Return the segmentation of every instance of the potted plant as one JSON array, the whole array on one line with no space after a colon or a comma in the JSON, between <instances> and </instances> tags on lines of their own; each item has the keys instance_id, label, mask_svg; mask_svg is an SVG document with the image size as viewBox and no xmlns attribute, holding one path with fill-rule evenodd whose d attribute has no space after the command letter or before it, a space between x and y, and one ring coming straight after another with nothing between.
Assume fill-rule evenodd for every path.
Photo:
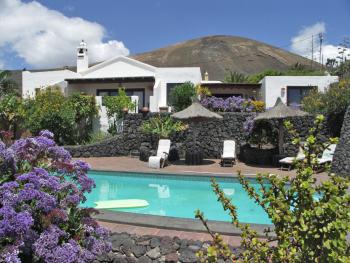
<instances>
[{"instance_id":1,"label":"potted plant","mask_svg":"<svg viewBox=\"0 0 350 263\"><path fill-rule=\"evenodd\" d=\"M129 111L129 109L134 109L132 108L136 107L135 103L131 101L130 97L127 96L124 88L120 88L118 92L118 96L106 96L104 99L104 103L106 107L107 114L109 121L109 127L108 132L113 135L117 134L119 131L120 123L122 123L124 115L126 115Z\"/></svg>"},{"instance_id":2,"label":"potted plant","mask_svg":"<svg viewBox=\"0 0 350 263\"><path fill-rule=\"evenodd\" d=\"M243 157L246 163L253 164L268 165L272 164L272 157L277 151L276 145L278 136L277 131L269 121L262 121L254 122L252 119L247 121L252 122L250 129L246 134L246 138L249 146L244 148Z\"/></svg>"}]
</instances>

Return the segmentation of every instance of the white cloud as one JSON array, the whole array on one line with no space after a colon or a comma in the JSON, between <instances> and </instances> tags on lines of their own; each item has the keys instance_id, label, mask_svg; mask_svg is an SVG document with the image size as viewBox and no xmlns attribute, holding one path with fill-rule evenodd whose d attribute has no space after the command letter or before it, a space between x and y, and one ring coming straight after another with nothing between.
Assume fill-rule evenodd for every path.
<instances>
[{"instance_id":1,"label":"white cloud","mask_svg":"<svg viewBox=\"0 0 350 263\"><path fill-rule=\"evenodd\" d=\"M106 35L104 27L97 23L91 22L78 17L70 18L59 12L48 8L35 1L25 3L20 0L0 0L0 49L6 46L10 46L13 52L23 59L29 64L36 68L45 67L52 67L68 65L75 65L76 48L83 38L88 44L90 62L96 62L120 55L128 55L129 51L121 41L113 40L106 42L102 41Z\"/></svg>"},{"instance_id":2,"label":"white cloud","mask_svg":"<svg viewBox=\"0 0 350 263\"><path fill-rule=\"evenodd\" d=\"M319 22L312 25L304 28L298 32L298 34L291 39L291 51L308 58L311 59L312 49L312 35L314 40L314 60L319 61L319 39L318 34L322 33L325 37L326 30L326 26L324 22ZM337 58L339 45L334 45L324 42L322 48L323 59L324 63L327 61L327 58ZM350 53L350 50L347 51Z\"/></svg>"}]
</instances>

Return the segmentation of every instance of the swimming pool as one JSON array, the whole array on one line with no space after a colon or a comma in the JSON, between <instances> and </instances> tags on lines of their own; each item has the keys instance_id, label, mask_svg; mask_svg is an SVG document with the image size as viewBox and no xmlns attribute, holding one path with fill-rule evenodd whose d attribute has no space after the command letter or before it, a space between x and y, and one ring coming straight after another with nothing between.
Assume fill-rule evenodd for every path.
<instances>
[{"instance_id":1,"label":"swimming pool","mask_svg":"<svg viewBox=\"0 0 350 263\"><path fill-rule=\"evenodd\" d=\"M108 209L114 211L118 211L165 216L188 218L194 218L194 212L197 208L204 212L206 218L210 220L226 221L230 221L230 217L223 209L212 190L209 176L193 176L152 174L138 173L109 172L95 171L90 171L89 176L95 180L96 186L91 193L87 194L87 201L81 206L86 207L95 207L94 202L101 201L119 199L143 199L148 201L150 205L146 207L138 208ZM271 224L270 220L262 208L257 205L248 196L239 183L238 178L217 178L217 181L227 196L231 198L234 204L238 209L238 215L241 222L263 224ZM251 185L258 190L259 186L255 180L251 180Z\"/></svg>"}]
</instances>

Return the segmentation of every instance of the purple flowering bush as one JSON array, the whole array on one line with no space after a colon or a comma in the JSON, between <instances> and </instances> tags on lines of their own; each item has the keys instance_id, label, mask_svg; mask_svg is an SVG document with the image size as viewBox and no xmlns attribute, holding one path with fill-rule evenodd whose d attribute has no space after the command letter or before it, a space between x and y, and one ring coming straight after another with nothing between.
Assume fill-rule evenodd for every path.
<instances>
[{"instance_id":1,"label":"purple flowering bush","mask_svg":"<svg viewBox=\"0 0 350 263\"><path fill-rule=\"evenodd\" d=\"M87 163L80 161L73 161L69 153L64 148L57 146L53 140L53 134L48 131L42 131L38 137L17 140L8 147L0 140L0 262L91 262L100 254L110 251L111 245L108 241L109 232L101 227L90 217L94 210L79 208L78 205L86 200L84 193L90 192L94 186L94 181L87 176L87 172L90 168Z\"/></svg>"},{"instance_id":2,"label":"purple flowering bush","mask_svg":"<svg viewBox=\"0 0 350 263\"><path fill-rule=\"evenodd\" d=\"M213 111L224 112L255 112L259 110L257 108L251 99L245 99L239 96L235 96L229 97L225 99L212 96L213 97L208 97L201 100L201 104L205 107Z\"/></svg>"}]
</instances>

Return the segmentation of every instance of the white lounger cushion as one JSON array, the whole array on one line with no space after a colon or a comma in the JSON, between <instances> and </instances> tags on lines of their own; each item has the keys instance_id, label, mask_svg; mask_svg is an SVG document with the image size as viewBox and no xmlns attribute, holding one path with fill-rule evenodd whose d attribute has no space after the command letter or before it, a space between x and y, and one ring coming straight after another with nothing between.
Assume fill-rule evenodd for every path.
<instances>
[{"instance_id":1,"label":"white lounger cushion","mask_svg":"<svg viewBox=\"0 0 350 263\"><path fill-rule=\"evenodd\" d=\"M168 139L160 139L159 142L157 151L157 155L156 156L164 157L164 155L168 155L169 154L171 141ZM167 154L164 154L165 153Z\"/></svg>"},{"instance_id":2,"label":"white lounger cushion","mask_svg":"<svg viewBox=\"0 0 350 263\"><path fill-rule=\"evenodd\" d=\"M333 160L333 156L335 151L336 145L337 144L332 144L326 149L325 149L323 153L321 158L318 159L318 163L320 164L324 164L330 162L334 161Z\"/></svg>"},{"instance_id":3,"label":"white lounger cushion","mask_svg":"<svg viewBox=\"0 0 350 263\"><path fill-rule=\"evenodd\" d=\"M299 147L299 151L296 157L286 157L278 161L281 163L286 164L293 164L293 162L303 160L305 157L305 155L302 149L300 148Z\"/></svg>"},{"instance_id":4,"label":"white lounger cushion","mask_svg":"<svg viewBox=\"0 0 350 263\"><path fill-rule=\"evenodd\" d=\"M224 142L223 153L221 157L221 158L226 159L232 158L232 159L236 158L235 149L235 141L233 140L225 140Z\"/></svg>"},{"instance_id":5,"label":"white lounger cushion","mask_svg":"<svg viewBox=\"0 0 350 263\"><path fill-rule=\"evenodd\" d=\"M161 161L162 157L158 156L150 156L149 159L148 166L149 168L160 169Z\"/></svg>"},{"instance_id":6,"label":"white lounger cushion","mask_svg":"<svg viewBox=\"0 0 350 263\"><path fill-rule=\"evenodd\" d=\"M161 168L161 162L165 160L167 160L169 154L171 142L169 139L160 139L159 142L157 152L157 154L158 155L149 157L148 167L150 168L159 169Z\"/></svg>"}]
</instances>

